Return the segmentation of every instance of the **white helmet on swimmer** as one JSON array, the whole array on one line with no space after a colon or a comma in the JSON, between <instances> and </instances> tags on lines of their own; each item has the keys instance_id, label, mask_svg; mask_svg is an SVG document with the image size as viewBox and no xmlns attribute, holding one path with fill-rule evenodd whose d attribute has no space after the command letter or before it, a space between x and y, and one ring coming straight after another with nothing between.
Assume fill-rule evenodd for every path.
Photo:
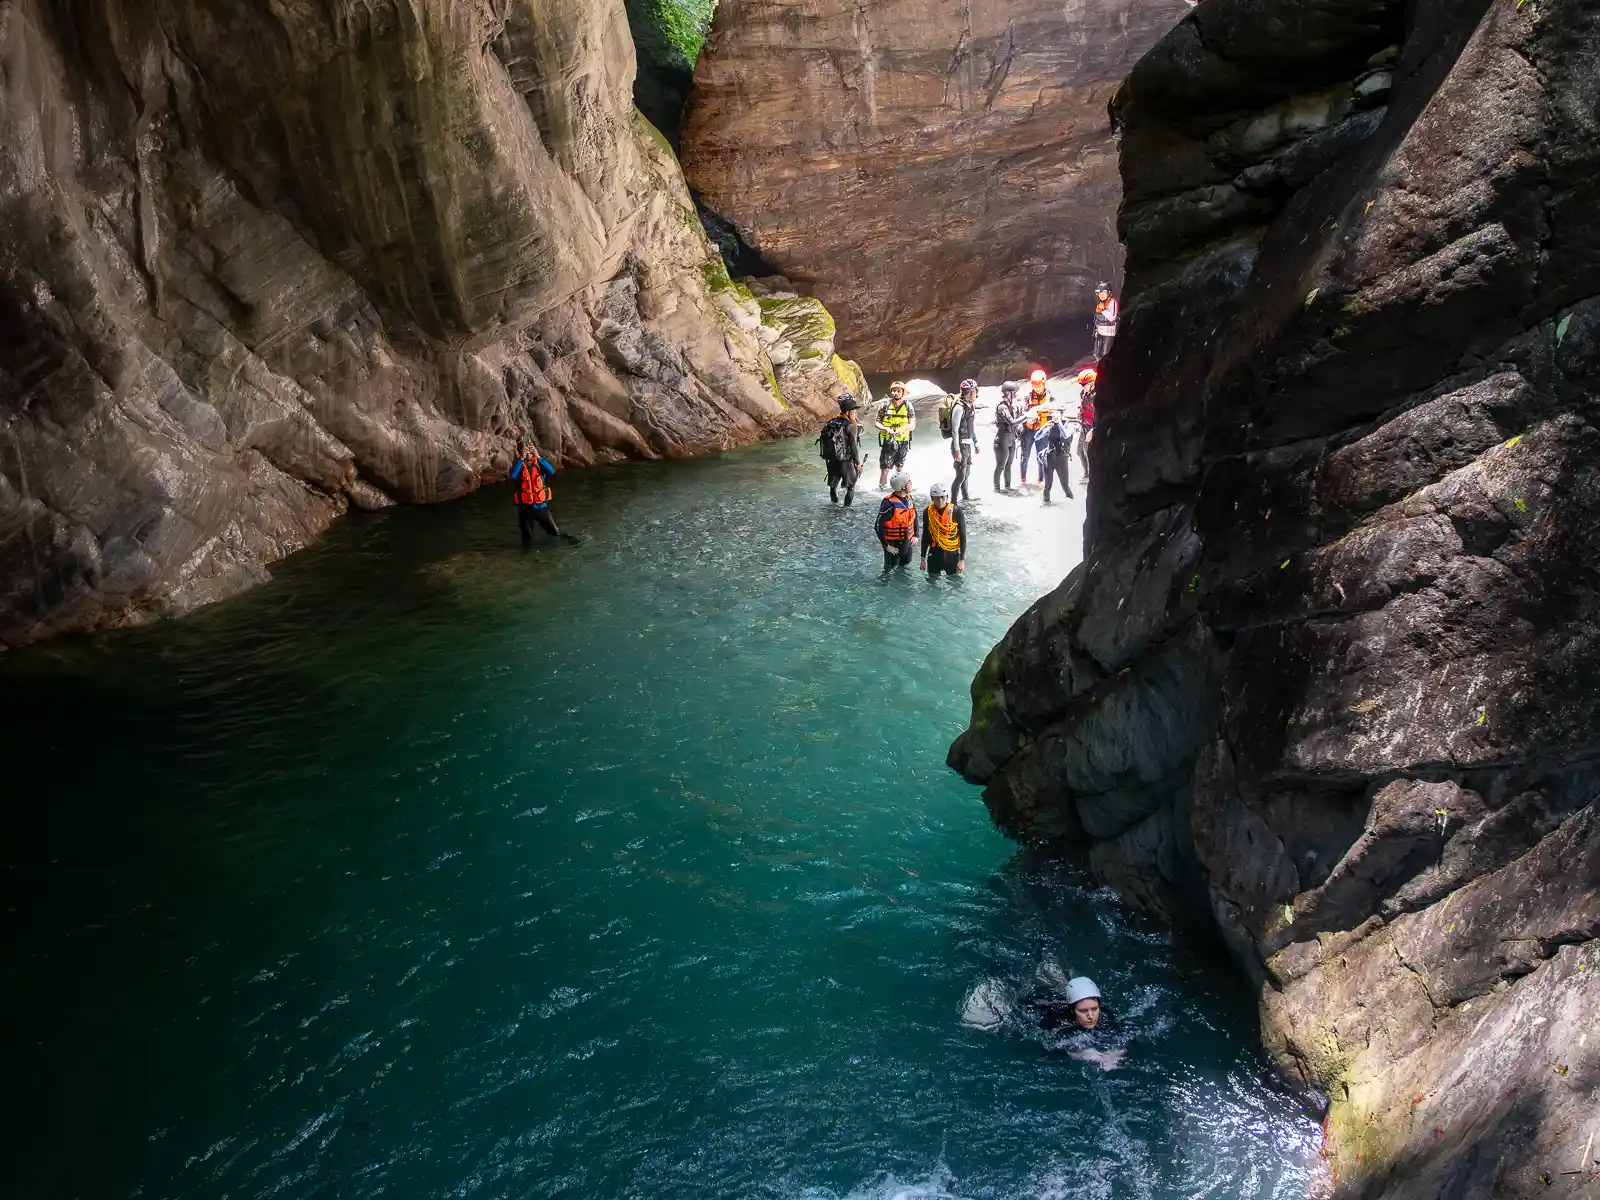
<instances>
[{"instance_id":1,"label":"white helmet on swimmer","mask_svg":"<svg viewBox=\"0 0 1600 1200\"><path fill-rule=\"evenodd\" d=\"M1067 987L1067 1002L1072 1005L1088 999L1101 999L1100 991L1092 979L1080 976L1069 979Z\"/></svg>"},{"instance_id":2,"label":"white helmet on swimmer","mask_svg":"<svg viewBox=\"0 0 1600 1200\"><path fill-rule=\"evenodd\" d=\"M941 482L936 482L931 486L929 494L931 499L938 500L947 498L949 494L949 490L947 486Z\"/></svg>"},{"instance_id":3,"label":"white helmet on swimmer","mask_svg":"<svg viewBox=\"0 0 1600 1200\"><path fill-rule=\"evenodd\" d=\"M911 478L907 472L899 471L892 475L889 482L892 491L899 491L910 486L911 482Z\"/></svg>"}]
</instances>

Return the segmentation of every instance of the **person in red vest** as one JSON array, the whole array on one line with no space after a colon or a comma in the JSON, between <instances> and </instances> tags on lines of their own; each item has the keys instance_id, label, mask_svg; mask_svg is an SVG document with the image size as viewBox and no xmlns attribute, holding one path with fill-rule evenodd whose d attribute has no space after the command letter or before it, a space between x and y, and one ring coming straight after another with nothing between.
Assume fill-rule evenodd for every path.
<instances>
[{"instance_id":1,"label":"person in red vest","mask_svg":"<svg viewBox=\"0 0 1600 1200\"><path fill-rule=\"evenodd\" d=\"M1081 485L1088 485L1088 445L1092 438L1095 421L1095 397L1098 373L1094 367L1085 367L1077 376L1080 392L1077 420L1080 430L1078 442L1078 455L1082 468Z\"/></svg>"},{"instance_id":2,"label":"person in red vest","mask_svg":"<svg viewBox=\"0 0 1600 1200\"><path fill-rule=\"evenodd\" d=\"M1109 351L1118 329L1119 309L1118 301L1111 293L1109 283L1102 281L1096 287L1096 304L1093 321L1094 345L1094 356L1097 362L1103 359Z\"/></svg>"},{"instance_id":3,"label":"person in red vest","mask_svg":"<svg viewBox=\"0 0 1600 1200\"><path fill-rule=\"evenodd\" d=\"M534 541L532 528L535 523L553 536L575 544L581 539L561 532L548 509L552 493L548 480L555 472L555 468L540 453L531 440L523 440L518 443L518 457L509 470L514 500L518 510L519 527L524 548Z\"/></svg>"}]
</instances>

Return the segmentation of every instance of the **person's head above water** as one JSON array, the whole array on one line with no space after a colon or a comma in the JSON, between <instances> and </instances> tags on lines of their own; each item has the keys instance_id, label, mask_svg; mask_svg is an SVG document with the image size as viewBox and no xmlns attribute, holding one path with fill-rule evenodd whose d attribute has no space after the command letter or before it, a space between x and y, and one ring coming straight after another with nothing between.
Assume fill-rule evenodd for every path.
<instances>
[{"instance_id":1,"label":"person's head above water","mask_svg":"<svg viewBox=\"0 0 1600 1200\"><path fill-rule=\"evenodd\" d=\"M1068 981L1066 998L1071 1008L1074 1024L1080 1029L1091 1030L1097 1027L1101 1018L1101 993L1091 978L1079 976Z\"/></svg>"},{"instance_id":2,"label":"person's head above water","mask_svg":"<svg viewBox=\"0 0 1600 1200\"><path fill-rule=\"evenodd\" d=\"M942 507L943 503L948 499L949 493L948 486L941 482L932 485L929 493L930 499L934 504Z\"/></svg>"},{"instance_id":3,"label":"person's head above water","mask_svg":"<svg viewBox=\"0 0 1600 1200\"><path fill-rule=\"evenodd\" d=\"M896 472L889 481L892 492L902 494L909 492L911 485L911 478L907 472Z\"/></svg>"}]
</instances>

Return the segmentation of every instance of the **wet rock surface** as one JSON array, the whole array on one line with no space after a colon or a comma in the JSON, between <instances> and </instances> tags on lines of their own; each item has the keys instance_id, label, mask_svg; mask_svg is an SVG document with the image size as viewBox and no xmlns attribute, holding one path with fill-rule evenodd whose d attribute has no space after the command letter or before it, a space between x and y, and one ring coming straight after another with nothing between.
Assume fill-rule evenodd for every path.
<instances>
[{"instance_id":1,"label":"wet rock surface","mask_svg":"<svg viewBox=\"0 0 1600 1200\"><path fill-rule=\"evenodd\" d=\"M1218 929L1260 987L1265 1038L1284 1070L1330 1096L1329 1154L1341 1196L1579 1195L1599 1169L1600 769L1600 25L1595 0L1417 4L1298 0L1264 9L1248 0L1208 0L1142 60L1118 95L1128 267L1123 332L1102 371L1086 563L1014 626L975 679L973 723L950 753L1009 832L1086 856L1096 873L1171 920Z\"/></svg>"},{"instance_id":2,"label":"wet rock surface","mask_svg":"<svg viewBox=\"0 0 1600 1200\"><path fill-rule=\"evenodd\" d=\"M795 346L731 315L720 297L732 286L702 232L671 149L633 110L634 51L621 1L353 0L95 3L78 0L2 0L0 17L0 389L0 645L184 611L242 589L348 509L447 499L501 476L515 436L532 431L559 465L700 453L816 423L838 390L831 345ZM776 364L768 348L783 343L794 361Z\"/></svg>"},{"instance_id":3,"label":"wet rock surface","mask_svg":"<svg viewBox=\"0 0 1600 1200\"><path fill-rule=\"evenodd\" d=\"M1064 363L1087 348L1094 284L1117 273L1122 255L1114 230L1119 183L1106 103L1133 63L1189 9L1184 0L1121 0L1101 5L1020 0L974 0L960 4L915 0L782 0L721 5L697 70L683 131L684 168L696 193L778 269L824 301L849 334L849 349L872 371L984 363L1010 371L1044 353Z\"/></svg>"}]
</instances>

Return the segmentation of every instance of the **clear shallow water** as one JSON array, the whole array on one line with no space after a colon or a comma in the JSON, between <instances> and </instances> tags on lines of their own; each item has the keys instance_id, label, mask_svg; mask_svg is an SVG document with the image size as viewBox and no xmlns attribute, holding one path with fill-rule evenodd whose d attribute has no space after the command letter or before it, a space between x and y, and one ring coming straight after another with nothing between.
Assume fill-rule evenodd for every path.
<instances>
[{"instance_id":1,"label":"clear shallow water","mask_svg":"<svg viewBox=\"0 0 1600 1200\"><path fill-rule=\"evenodd\" d=\"M1206 949L1186 947L1073 877L1033 868L990 828L976 793L942 766L977 662L1013 618L1077 560L1079 509L983 495L973 507L969 574L957 584L878 578L872 492L850 513L827 506L812 446L790 442L696 463L633 466L560 477L556 510L589 543L516 549L513 512L499 490L451 506L348 521L257 593L182 622L15 655L0 663L6 801L0 806L7 1108L0 1191L27 1196L1095 1197L1304 1196L1316 1127L1260 1078L1250 1000ZM1021 1028L970 1029L961 1016L972 992L1025 992L1046 965L1094 974L1135 1036L1126 1069L1108 1075L1056 1055ZM927 438L912 461L920 489L947 467Z\"/></svg>"}]
</instances>

